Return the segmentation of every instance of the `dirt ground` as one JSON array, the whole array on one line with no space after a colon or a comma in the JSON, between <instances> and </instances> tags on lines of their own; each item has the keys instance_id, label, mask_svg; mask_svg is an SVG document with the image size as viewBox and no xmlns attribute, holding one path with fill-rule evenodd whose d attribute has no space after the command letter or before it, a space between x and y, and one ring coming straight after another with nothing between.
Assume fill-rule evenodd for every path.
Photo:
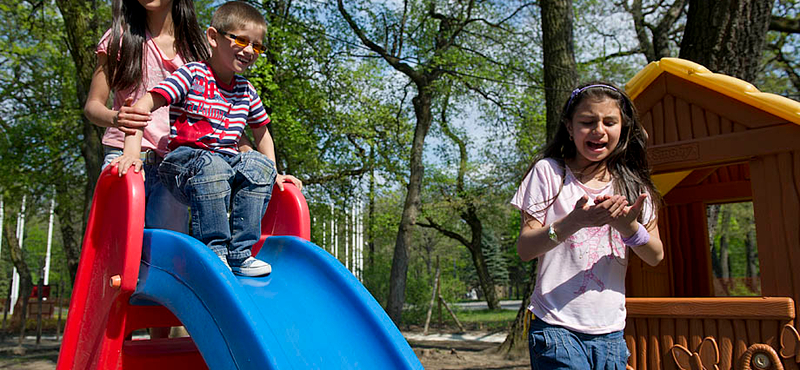
<instances>
[{"instance_id":1,"label":"dirt ground","mask_svg":"<svg viewBox=\"0 0 800 370\"><path fill-rule=\"evenodd\" d=\"M0 369L29 370L50 370L55 369L60 343L52 340L42 340L37 347L35 340L25 340L20 347L16 338L15 338L0 342Z\"/></svg>"},{"instance_id":2,"label":"dirt ground","mask_svg":"<svg viewBox=\"0 0 800 370\"><path fill-rule=\"evenodd\" d=\"M510 360L495 352L499 344L474 341L410 341L411 346L426 370L433 370L500 369L519 370L530 369L528 357L515 360ZM37 348L34 340L27 340L22 347L21 352L16 340L9 339L0 344L0 369L29 370L50 370L55 369L58 356L59 342L43 340Z\"/></svg>"},{"instance_id":3,"label":"dirt ground","mask_svg":"<svg viewBox=\"0 0 800 370\"><path fill-rule=\"evenodd\" d=\"M530 363L528 358L508 359L504 355L498 354L496 350L500 343L490 343L467 341L411 341L410 343L425 369L430 370L504 369L513 370L525 370L530 369Z\"/></svg>"}]
</instances>

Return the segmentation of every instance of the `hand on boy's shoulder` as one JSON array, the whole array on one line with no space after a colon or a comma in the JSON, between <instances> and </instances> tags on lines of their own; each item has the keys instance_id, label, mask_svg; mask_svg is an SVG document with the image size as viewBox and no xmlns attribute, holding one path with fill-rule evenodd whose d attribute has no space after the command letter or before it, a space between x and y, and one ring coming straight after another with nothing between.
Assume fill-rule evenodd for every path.
<instances>
[{"instance_id":1,"label":"hand on boy's shoulder","mask_svg":"<svg viewBox=\"0 0 800 370\"><path fill-rule=\"evenodd\" d=\"M302 181L291 175L283 175L279 174L277 175L276 176L276 183L278 186L280 191L284 191L284 182L290 182L294 184L298 189L298 190L302 190Z\"/></svg>"}]
</instances>

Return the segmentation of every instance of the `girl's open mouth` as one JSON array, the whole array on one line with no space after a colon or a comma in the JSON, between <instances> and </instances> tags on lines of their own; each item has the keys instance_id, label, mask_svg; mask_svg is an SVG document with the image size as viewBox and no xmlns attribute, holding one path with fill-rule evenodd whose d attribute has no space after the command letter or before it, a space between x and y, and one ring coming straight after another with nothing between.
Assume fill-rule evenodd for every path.
<instances>
[{"instance_id":1,"label":"girl's open mouth","mask_svg":"<svg viewBox=\"0 0 800 370\"><path fill-rule=\"evenodd\" d=\"M604 149L607 145L607 143L603 142L596 142L588 141L586 142L588 147L593 150L599 150Z\"/></svg>"}]
</instances>

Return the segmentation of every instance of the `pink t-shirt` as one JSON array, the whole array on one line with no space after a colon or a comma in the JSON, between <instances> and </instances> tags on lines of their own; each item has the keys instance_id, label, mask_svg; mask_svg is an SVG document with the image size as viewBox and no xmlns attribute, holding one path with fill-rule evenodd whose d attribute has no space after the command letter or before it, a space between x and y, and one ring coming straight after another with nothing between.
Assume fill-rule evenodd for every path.
<instances>
[{"instance_id":1,"label":"pink t-shirt","mask_svg":"<svg viewBox=\"0 0 800 370\"><path fill-rule=\"evenodd\" d=\"M558 325L578 332L595 335L610 333L624 329L626 316L625 297L625 275L628 263L629 249L623 244L621 235L608 225L600 227L583 228L543 255L539 257L537 280L528 308L535 316L552 325ZM579 199L584 195L588 196L590 205L599 195L614 195L612 181L599 189L590 188L578 181L569 169L561 165L555 159L547 158L537 162L533 169L525 178L510 203L517 208L529 214L546 226L570 213ZM645 223L653 219L652 202L648 200L643 210Z\"/></svg>"},{"instance_id":2,"label":"pink t-shirt","mask_svg":"<svg viewBox=\"0 0 800 370\"><path fill-rule=\"evenodd\" d=\"M134 103L148 91L159 83L184 64L182 57L178 53L173 59L168 59L148 33L143 51L143 83L137 90L133 87L120 91L115 91L113 102L113 110L119 110L127 97L132 96ZM152 112L151 121L144 129L142 144L142 149L154 149L162 157L166 154L170 128L169 117L169 106L164 106ZM125 134L115 128L107 128L102 140L103 145L123 149ZM97 53L107 54L107 50L111 34L110 28L102 37L97 48Z\"/></svg>"}]
</instances>

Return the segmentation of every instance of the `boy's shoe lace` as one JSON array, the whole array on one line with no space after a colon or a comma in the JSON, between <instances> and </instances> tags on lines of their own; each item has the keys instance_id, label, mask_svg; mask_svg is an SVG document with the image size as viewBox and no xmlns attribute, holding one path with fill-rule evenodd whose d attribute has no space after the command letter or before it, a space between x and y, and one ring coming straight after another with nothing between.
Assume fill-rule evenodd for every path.
<instances>
[{"instance_id":1,"label":"boy's shoe lace","mask_svg":"<svg viewBox=\"0 0 800 370\"><path fill-rule=\"evenodd\" d=\"M232 266L231 269L234 273L238 275L252 277L263 276L267 275L271 273L271 266L267 263L263 261L257 259L253 257L248 257L238 266Z\"/></svg>"}]
</instances>

